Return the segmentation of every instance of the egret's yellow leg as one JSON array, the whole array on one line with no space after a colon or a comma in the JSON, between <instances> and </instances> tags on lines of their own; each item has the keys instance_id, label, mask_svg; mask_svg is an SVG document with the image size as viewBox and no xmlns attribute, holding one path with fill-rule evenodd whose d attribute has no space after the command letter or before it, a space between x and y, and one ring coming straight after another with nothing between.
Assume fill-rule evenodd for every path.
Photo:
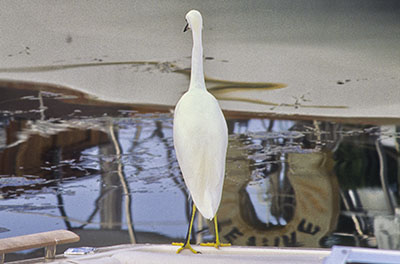
<instances>
[{"instance_id":1,"label":"egret's yellow leg","mask_svg":"<svg viewBox=\"0 0 400 264\"><path fill-rule=\"evenodd\" d=\"M191 247L190 243L191 233L193 225L195 215L196 207L193 202L192 209L192 213L191 220L189 226L185 243L173 242L172 245L178 246L182 246L177 250L176 254L180 253L180 252L185 249L189 249L192 252L196 254L201 253L201 252L195 250Z\"/></svg>"},{"instance_id":2,"label":"egret's yellow leg","mask_svg":"<svg viewBox=\"0 0 400 264\"><path fill-rule=\"evenodd\" d=\"M229 243L220 243L219 236L218 227L217 216L215 215L214 219L215 231L215 235L216 239L215 243L202 243L199 245L204 246L211 246L216 248L219 249L219 247L230 246L232 245Z\"/></svg>"}]
</instances>

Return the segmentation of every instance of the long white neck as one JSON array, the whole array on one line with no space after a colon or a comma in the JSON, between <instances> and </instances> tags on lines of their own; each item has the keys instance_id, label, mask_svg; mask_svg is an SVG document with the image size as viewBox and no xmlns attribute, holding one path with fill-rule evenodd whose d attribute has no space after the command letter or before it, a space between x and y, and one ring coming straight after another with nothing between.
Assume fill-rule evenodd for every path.
<instances>
[{"instance_id":1,"label":"long white neck","mask_svg":"<svg viewBox=\"0 0 400 264\"><path fill-rule=\"evenodd\" d=\"M189 89L206 89L204 78L203 65L203 59L202 36L201 28L195 28L197 29L192 29L193 43L192 55L191 68L191 72L190 85Z\"/></svg>"}]
</instances>

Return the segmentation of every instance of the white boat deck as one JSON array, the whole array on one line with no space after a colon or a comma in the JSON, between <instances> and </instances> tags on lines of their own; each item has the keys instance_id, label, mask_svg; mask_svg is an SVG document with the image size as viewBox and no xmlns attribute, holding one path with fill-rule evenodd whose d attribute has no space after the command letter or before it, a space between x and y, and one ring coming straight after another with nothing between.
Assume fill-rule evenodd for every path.
<instances>
[{"instance_id":1,"label":"white boat deck","mask_svg":"<svg viewBox=\"0 0 400 264\"><path fill-rule=\"evenodd\" d=\"M141 244L127 244L116 246L100 248L94 253L81 256L67 256L59 255L53 260L43 258L12 262L16 264L60 263L89 264L131 264L135 263L146 264L161 263L165 264L172 263L188 263L192 264L203 263L212 264L219 263L223 264L248 263L253 264L260 263L279 264L283 263L300 264L312 264L316 263L331 264L360 263L370 263L393 264L400 263L400 251L388 250L335 246L331 249L311 249L289 248L255 247L243 247L235 246L222 248L218 250L210 247L193 246L197 250L201 250L202 254L194 254L187 250L183 251L179 254L176 253L177 246L167 245Z\"/></svg>"},{"instance_id":2,"label":"white boat deck","mask_svg":"<svg viewBox=\"0 0 400 264\"><path fill-rule=\"evenodd\" d=\"M331 251L323 249L264 248L258 247L241 247L235 246L222 248L218 250L214 248L210 247L192 246L197 250L201 251L203 254L194 254L187 250L182 251L180 254L175 254L178 247L170 245L163 245L138 244L134 245L123 245L101 248L96 253L80 256L73 256L65 257L61 255L52 261L44 258L31 260L18 261L13 263L23 264L42 263L62 263L89 264L93 263L106 264L139 263L143 264L152 263L188 263L192 264L201 263L227 263L231 264L240 263L289 263L298 264L305 263L309 264L318 263L323 263L325 257L329 255Z\"/></svg>"},{"instance_id":3,"label":"white boat deck","mask_svg":"<svg viewBox=\"0 0 400 264\"><path fill-rule=\"evenodd\" d=\"M106 264L159 263L189 263L193 264L200 263L227 263L231 264L240 263L292 263L299 264L304 263L311 264L315 263L334 264L357 263L380 263L391 264L400 263L400 251L336 246L329 249L283 248L265 247L254 247L232 246L216 249L212 247L192 246L202 254L194 254L188 250L184 250L179 254L175 253L179 247L168 244L124 244L115 246L95 248L90 247L70 248L61 255L55 255L57 245L76 242L80 239L78 235L65 229L3 239L0 240L0 263L4 263L6 254L26 249L45 248L45 256L41 258L16 261L11 263L17 264L60 263L89 264L94 263Z\"/></svg>"}]
</instances>

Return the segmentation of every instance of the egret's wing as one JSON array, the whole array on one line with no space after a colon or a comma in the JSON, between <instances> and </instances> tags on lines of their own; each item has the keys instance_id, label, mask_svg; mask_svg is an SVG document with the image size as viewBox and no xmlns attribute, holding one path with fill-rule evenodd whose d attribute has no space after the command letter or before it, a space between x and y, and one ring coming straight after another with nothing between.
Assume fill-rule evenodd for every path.
<instances>
[{"instance_id":1,"label":"egret's wing","mask_svg":"<svg viewBox=\"0 0 400 264\"><path fill-rule=\"evenodd\" d=\"M197 97L193 106L193 98L183 97L177 106L174 119L174 144L178 161L182 171L185 182L197 207L204 217L211 219L215 214L218 208L220 202L224 177L227 142L227 131L226 122L216 100L212 97L205 103Z\"/></svg>"}]
</instances>

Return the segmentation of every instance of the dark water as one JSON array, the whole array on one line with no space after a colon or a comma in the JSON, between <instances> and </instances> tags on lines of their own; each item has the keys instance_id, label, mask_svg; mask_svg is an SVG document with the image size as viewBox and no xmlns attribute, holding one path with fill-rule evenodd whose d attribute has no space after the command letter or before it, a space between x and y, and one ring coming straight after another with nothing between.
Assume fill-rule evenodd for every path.
<instances>
[{"instance_id":1,"label":"dark water","mask_svg":"<svg viewBox=\"0 0 400 264\"><path fill-rule=\"evenodd\" d=\"M42 87L27 89L6 86L0 89L0 238L59 229L69 229L81 235L81 242L72 246L103 246L124 243L167 243L183 240L187 230L189 207L188 195L174 153L172 137L172 114L166 109L154 109L143 107L94 103L78 93L56 91ZM227 171L222 200L218 214L222 241L238 245L300 247L329 247L339 245L400 249L400 226L396 212L399 202L399 122L393 121L384 124L366 120L361 124L321 121L283 120L252 117L238 117L226 112L230 136L227 163ZM195 226L195 242L214 239L212 224L198 217ZM7 260L42 255L41 251L31 251L7 255Z\"/></svg>"}]
</instances>

